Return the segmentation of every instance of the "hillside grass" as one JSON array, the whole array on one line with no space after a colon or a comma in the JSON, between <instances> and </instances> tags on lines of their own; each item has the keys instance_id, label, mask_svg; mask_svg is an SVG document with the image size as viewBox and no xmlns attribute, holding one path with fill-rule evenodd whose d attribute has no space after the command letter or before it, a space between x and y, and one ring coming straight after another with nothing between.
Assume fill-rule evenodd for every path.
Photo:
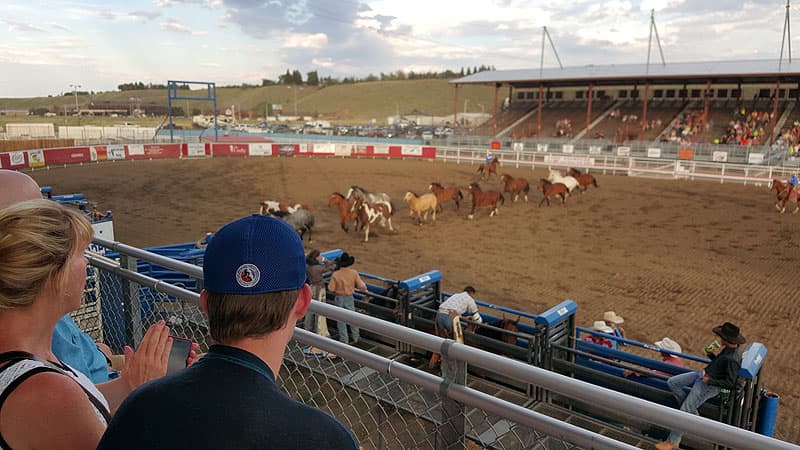
<instances>
[{"instance_id":1,"label":"hillside grass","mask_svg":"<svg viewBox=\"0 0 800 450\"><path fill-rule=\"evenodd\" d=\"M494 89L490 86L463 86L459 88L457 106L454 102L454 88L444 79L380 81L328 86L275 86L248 88L217 88L217 109L222 112L233 104L242 112L252 111L253 117L263 116L267 104L281 104L284 115L293 115L295 110L295 93L297 100L297 113L301 115L311 115L339 123L359 123L374 120L378 123L385 123L388 116L394 115L399 110L400 114L414 114L442 116L452 114L456 105L459 112L463 112L466 99L468 112L480 112L482 104L485 112L491 112L494 98ZM70 125L87 124L109 125L123 121L135 122L141 125L157 125L162 120L151 119L64 117L63 112L66 105L68 116L75 108L75 98L71 95L30 98L0 98L0 110L29 110L35 108L47 108L60 115L52 118L38 117L33 118L0 116L0 124L17 122L42 121L63 125L65 121ZM153 104L167 106L167 95L164 89L147 90L106 92L98 93L92 96L78 95L78 103L84 110L91 100L99 105L107 102L127 106L130 97L140 98L143 105ZM172 105L182 107L189 114L194 107L206 111L211 111L211 102L176 100ZM498 103L508 94L502 89L499 94ZM203 96L205 91L192 91L192 95ZM189 125L191 121L177 121L182 125Z\"/></svg>"}]
</instances>

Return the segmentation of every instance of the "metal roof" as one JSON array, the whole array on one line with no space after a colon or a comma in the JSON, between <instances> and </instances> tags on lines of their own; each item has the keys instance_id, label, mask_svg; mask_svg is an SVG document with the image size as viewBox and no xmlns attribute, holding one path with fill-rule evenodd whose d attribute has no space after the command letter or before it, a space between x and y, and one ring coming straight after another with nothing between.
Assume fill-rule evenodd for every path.
<instances>
[{"instance_id":1,"label":"metal roof","mask_svg":"<svg viewBox=\"0 0 800 450\"><path fill-rule=\"evenodd\" d=\"M453 84L508 84L519 87L536 86L540 83L547 85L578 85L593 82L606 85L631 81L642 82L646 80L655 83L663 83L680 81L711 82L773 82L777 79L786 80L800 78L800 61L789 62L784 60L779 73L777 60L741 60L739 61L709 61L660 64L651 62L648 70L646 64L626 64L592 65L558 68L544 68L541 73L539 69L527 69L486 71L449 81Z\"/></svg>"}]
</instances>

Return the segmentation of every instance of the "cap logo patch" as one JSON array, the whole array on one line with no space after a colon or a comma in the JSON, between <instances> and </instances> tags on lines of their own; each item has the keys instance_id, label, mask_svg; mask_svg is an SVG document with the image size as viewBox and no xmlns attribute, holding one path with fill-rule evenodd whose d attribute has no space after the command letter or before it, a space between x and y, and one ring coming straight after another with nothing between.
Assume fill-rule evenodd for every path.
<instances>
[{"instance_id":1,"label":"cap logo patch","mask_svg":"<svg viewBox=\"0 0 800 450\"><path fill-rule=\"evenodd\" d=\"M236 276L236 280L239 285L245 288L250 288L258 284L260 277L260 273L259 268L252 264L243 264L237 269Z\"/></svg>"}]
</instances>

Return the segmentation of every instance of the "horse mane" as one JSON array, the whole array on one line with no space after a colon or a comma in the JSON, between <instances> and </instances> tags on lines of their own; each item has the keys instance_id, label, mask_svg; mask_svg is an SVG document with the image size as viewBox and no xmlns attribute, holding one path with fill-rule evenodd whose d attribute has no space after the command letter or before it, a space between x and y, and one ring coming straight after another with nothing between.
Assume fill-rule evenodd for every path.
<instances>
[{"instance_id":1,"label":"horse mane","mask_svg":"<svg viewBox=\"0 0 800 450\"><path fill-rule=\"evenodd\" d=\"M343 199L345 199L345 196L342 194L338 192L335 192L330 195L335 196L337 196Z\"/></svg>"},{"instance_id":2,"label":"horse mane","mask_svg":"<svg viewBox=\"0 0 800 450\"><path fill-rule=\"evenodd\" d=\"M579 176L582 175L582 172L579 170L575 168L571 168L569 169L575 173L575 174Z\"/></svg>"},{"instance_id":3,"label":"horse mane","mask_svg":"<svg viewBox=\"0 0 800 450\"><path fill-rule=\"evenodd\" d=\"M443 185L437 182L430 182L431 186L433 186L444 189Z\"/></svg>"},{"instance_id":4,"label":"horse mane","mask_svg":"<svg viewBox=\"0 0 800 450\"><path fill-rule=\"evenodd\" d=\"M481 191L481 189L478 183L477 182L473 182L468 186L473 189L479 191Z\"/></svg>"}]
</instances>

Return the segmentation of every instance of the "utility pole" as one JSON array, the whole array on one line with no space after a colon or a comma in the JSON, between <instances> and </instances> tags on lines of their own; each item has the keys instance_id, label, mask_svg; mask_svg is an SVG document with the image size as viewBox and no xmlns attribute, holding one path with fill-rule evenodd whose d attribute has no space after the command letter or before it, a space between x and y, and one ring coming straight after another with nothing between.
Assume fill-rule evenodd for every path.
<instances>
[{"instance_id":1,"label":"utility pole","mask_svg":"<svg viewBox=\"0 0 800 450\"><path fill-rule=\"evenodd\" d=\"M80 112L78 104L77 91L77 89L82 87L81 85L77 84L70 84L69 86L73 88L74 95L75 99L75 107L76 113Z\"/></svg>"}]
</instances>

